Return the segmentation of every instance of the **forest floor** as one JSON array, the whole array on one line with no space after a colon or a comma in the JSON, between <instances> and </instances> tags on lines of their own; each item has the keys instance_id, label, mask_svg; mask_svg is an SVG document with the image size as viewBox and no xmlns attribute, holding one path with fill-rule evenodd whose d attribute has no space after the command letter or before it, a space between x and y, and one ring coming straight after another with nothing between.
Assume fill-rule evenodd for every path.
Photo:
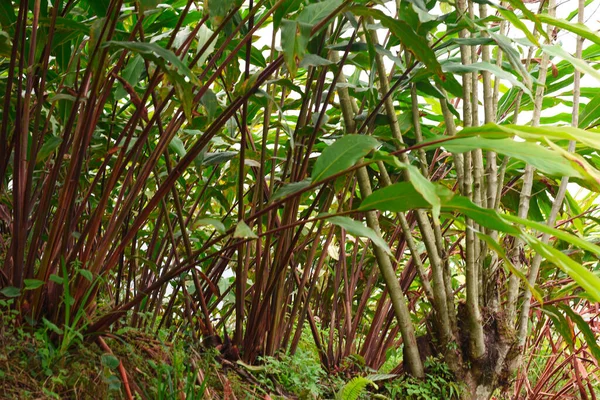
<instances>
[{"instance_id":1,"label":"forest floor","mask_svg":"<svg viewBox=\"0 0 600 400\"><path fill-rule=\"evenodd\" d=\"M424 381L389 373L399 365L397 356L391 356L388 362L377 371L365 366L359 355L349 357L330 374L322 368L315 346L305 339L293 356L281 354L276 357L260 358L258 365L248 365L239 360L237 349L218 337L200 340L179 331L173 340L168 332L146 333L127 327L115 327L111 333L106 333L91 340L82 336L79 332L60 328L44 319L42 324L35 327L16 323L17 312L0 304L0 399L156 399L160 400L181 399L265 400L288 399L334 399L338 400L431 398L457 399L461 388L444 363L437 359L427 361L428 374Z\"/></svg>"},{"instance_id":2,"label":"forest floor","mask_svg":"<svg viewBox=\"0 0 600 400\"><path fill-rule=\"evenodd\" d=\"M34 329L17 325L8 310L0 314L0 399L7 399L232 399L289 399L334 398L336 388L343 386L343 381L330 377L323 372L317 359L299 358L279 360L272 358L263 366L250 366L234 359L222 345L206 346L191 338L169 341L166 334L163 341L151 335L127 328L104 335L93 342L83 341L79 333L66 332L47 321L40 327Z\"/></svg>"},{"instance_id":3,"label":"forest floor","mask_svg":"<svg viewBox=\"0 0 600 400\"><path fill-rule=\"evenodd\" d=\"M242 365L222 358L218 351L204 349L200 346L183 346L159 340L136 331L107 335L95 343L78 343L64 350L54 344L52 332L29 331L4 325L0 337L0 399L126 399L130 398L151 399L281 399L301 397L287 392L280 382L261 382Z\"/></svg>"}]
</instances>

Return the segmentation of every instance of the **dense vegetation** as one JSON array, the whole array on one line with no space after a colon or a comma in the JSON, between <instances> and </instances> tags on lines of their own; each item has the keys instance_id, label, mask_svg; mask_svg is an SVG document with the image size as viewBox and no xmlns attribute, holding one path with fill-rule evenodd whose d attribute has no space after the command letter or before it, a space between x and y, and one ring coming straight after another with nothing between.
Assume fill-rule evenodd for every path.
<instances>
[{"instance_id":1,"label":"dense vegetation","mask_svg":"<svg viewBox=\"0 0 600 400\"><path fill-rule=\"evenodd\" d=\"M1 0L0 5L0 197L0 376L2 397L109 398L382 398L596 398L598 393L600 271L597 198L600 191L600 97L598 93L600 36L584 22L598 6L591 0L556 5L556 0L456 0L203 0Z\"/></svg>"}]
</instances>

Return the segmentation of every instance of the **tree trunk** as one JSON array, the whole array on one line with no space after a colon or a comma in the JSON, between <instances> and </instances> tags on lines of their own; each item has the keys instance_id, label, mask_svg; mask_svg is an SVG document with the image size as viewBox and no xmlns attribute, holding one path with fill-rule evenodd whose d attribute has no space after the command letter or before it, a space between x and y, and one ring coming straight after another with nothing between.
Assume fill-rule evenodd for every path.
<instances>
[{"instance_id":1,"label":"tree trunk","mask_svg":"<svg viewBox=\"0 0 600 400\"><path fill-rule=\"evenodd\" d=\"M479 384L470 388L468 395L470 400L489 400L491 397L495 389L492 385Z\"/></svg>"}]
</instances>

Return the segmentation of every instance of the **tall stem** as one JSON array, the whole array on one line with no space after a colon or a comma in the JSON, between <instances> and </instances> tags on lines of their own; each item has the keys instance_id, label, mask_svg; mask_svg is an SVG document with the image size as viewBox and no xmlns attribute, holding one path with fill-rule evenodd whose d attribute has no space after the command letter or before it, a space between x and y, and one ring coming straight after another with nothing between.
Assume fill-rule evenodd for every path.
<instances>
[{"instance_id":1,"label":"tall stem","mask_svg":"<svg viewBox=\"0 0 600 400\"><path fill-rule=\"evenodd\" d=\"M524 345L527 331L532 294L528 285L523 288L523 304L520 317L517 339L519 345ZM570 178L566 176L561 179L560 185L547 220L547 225L553 227L564 200ZM580 91L581 75L579 70L575 69L574 75L573 94L573 102L571 126L578 127L579 117ZM539 272L542 256L537 252L532 262L529 273L528 281L531 286L535 285ZM579 0L578 5L578 23L584 23L584 16L585 0ZM576 50L576 57L581 59L583 44L583 37L577 37ZM568 152L574 152L576 143L573 141L569 141ZM542 237L542 243L547 244L550 238L549 234L545 233ZM549 6L555 8L555 0L551 0ZM553 9L551 16L556 12Z\"/></svg>"},{"instance_id":2,"label":"tall stem","mask_svg":"<svg viewBox=\"0 0 600 400\"><path fill-rule=\"evenodd\" d=\"M469 315L470 352L473 359L480 359L485 353L485 345L482 318L480 310L478 289L479 285L478 258L474 222L466 217L465 241L466 263L465 269L467 304L467 308ZM472 73L464 73L462 77L463 89L463 125L467 127L472 125L474 115L473 109L477 105L472 103L475 84ZM481 198L477 195L473 197L473 187L475 172L473 168L473 158L478 166L480 158L475 154L466 152L464 156L463 172L464 176L463 195L473 199ZM460 44L461 64L466 65L472 63L471 47ZM467 5L466 0L459 0L458 9L463 16L472 9L472 4ZM470 34L464 29L459 32L459 37L465 39Z\"/></svg>"},{"instance_id":3,"label":"tall stem","mask_svg":"<svg viewBox=\"0 0 600 400\"><path fill-rule=\"evenodd\" d=\"M543 100L545 88L545 84L548 70L549 60L548 54L544 52L541 59L539 68L538 85L535 93L533 114L531 124L533 126L539 126L543 104ZM527 218L533 185L534 167L528 164L526 165L523 177L523 184L520 195L518 214L519 218ZM507 311L508 317L511 321L516 315L516 305L518 297L520 282L519 278L512 274L509 279L507 298ZM515 243L511 255L517 268L522 268L521 256L524 244L521 239L515 237ZM548 14L554 17L556 10L556 0L549 0L548 9ZM553 28L548 24L547 33L551 41Z\"/></svg>"},{"instance_id":4,"label":"tall stem","mask_svg":"<svg viewBox=\"0 0 600 400\"><path fill-rule=\"evenodd\" d=\"M374 245L374 251L379 269L385 281L399 326L406 350L407 361L411 374L418 377L424 377L424 369L416 342L416 336L407 306L405 297L397 277L389 256L380 248ZM346 123L346 128L348 132L353 132L355 128L354 119L354 111L353 100L347 90L337 90L340 97L340 104L343 110L342 114ZM371 184L366 167L362 167L357 172L357 181L363 198L372 193ZM377 236L381 236L381 232L378 217L376 211L370 211L366 213L367 225L376 232ZM337 55L333 51L331 55L332 60L337 60ZM339 78L340 82L345 82L345 77L341 73ZM418 253L413 255L415 258L419 256ZM389 83L385 89L389 91Z\"/></svg>"}]
</instances>

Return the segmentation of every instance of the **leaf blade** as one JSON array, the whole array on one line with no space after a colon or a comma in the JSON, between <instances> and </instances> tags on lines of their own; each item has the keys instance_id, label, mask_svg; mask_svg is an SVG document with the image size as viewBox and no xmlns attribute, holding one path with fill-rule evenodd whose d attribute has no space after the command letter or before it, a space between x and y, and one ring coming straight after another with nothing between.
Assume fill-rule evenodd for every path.
<instances>
[{"instance_id":1,"label":"leaf blade","mask_svg":"<svg viewBox=\"0 0 600 400\"><path fill-rule=\"evenodd\" d=\"M348 232L356 236L368 238L377 246L384 250L388 255L392 256L392 253L386 241L374 231L360 222L344 216L331 216L326 219L331 223L344 229Z\"/></svg>"},{"instance_id":2,"label":"leaf blade","mask_svg":"<svg viewBox=\"0 0 600 400\"><path fill-rule=\"evenodd\" d=\"M379 142L371 136L357 135L346 135L337 140L331 145L324 149L314 165L311 177L312 182L318 182L330 176L343 171L353 165L372 150L379 145Z\"/></svg>"}]
</instances>

